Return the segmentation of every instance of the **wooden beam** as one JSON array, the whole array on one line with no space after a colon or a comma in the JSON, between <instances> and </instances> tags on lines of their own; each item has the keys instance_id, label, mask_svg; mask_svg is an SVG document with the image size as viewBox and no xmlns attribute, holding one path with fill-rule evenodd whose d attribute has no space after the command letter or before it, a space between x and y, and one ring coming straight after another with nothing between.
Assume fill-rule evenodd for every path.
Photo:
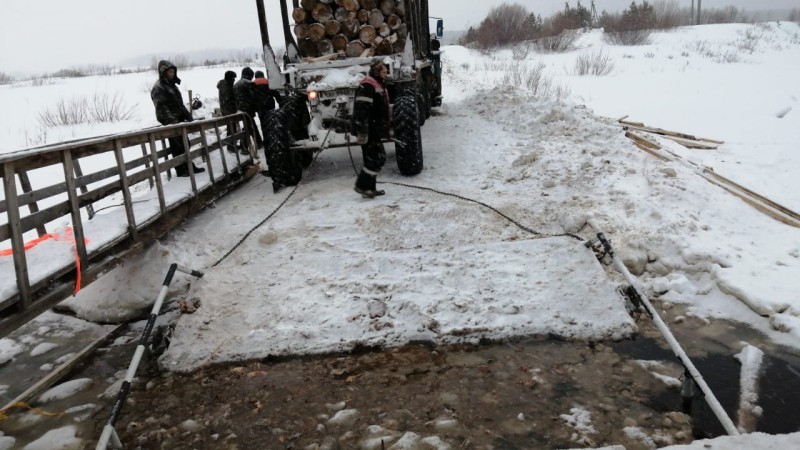
<instances>
[{"instance_id":1,"label":"wooden beam","mask_svg":"<svg viewBox=\"0 0 800 450\"><path fill-rule=\"evenodd\" d=\"M101 337L95 340L85 347L71 358L52 371L46 376L5 405L1 410L8 410L16 404L20 402L28 402L56 383L72 371L72 369L87 360L99 346L103 343L112 335L122 328L126 324L119 324Z\"/></svg>"},{"instance_id":2,"label":"wooden beam","mask_svg":"<svg viewBox=\"0 0 800 450\"><path fill-rule=\"evenodd\" d=\"M74 178L75 174L71 150L68 149L62 152L64 174L67 187L69 210L71 215L73 232L77 257L80 262L80 268L88 266L88 256L85 243L85 236L83 230L83 225L77 191ZM82 286L75 286L78 289Z\"/></svg>"},{"instance_id":3,"label":"wooden beam","mask_svg":"<svg viewBox=\"0 0 800 450\"><path fill-rule=\"evenodd\" d=\"M11 235L12 253L15 268L17 285L20 296L20 302L19 307L23 310L29 306L31 301L31 291L23 238L22 226L17 201L17 193L14 163L10 162L3 164L3 177L4 191L8 207L7 215L8 219L8 227Z\"/></svg>"},{"instance_id":4,"label":"wooden beam","mask_svg":"<svg viewBox=\"0 0 800 450\"><path fill-rule=\"evenodd\" d=\"M24 193L28 193L32 192L32 186L26 171L22 171L17 174L19 178L21 187L22 187ZM34 201L27 204L30 215L39 211L38 204ZM36 227L37 233L39 237L41 237L47 234L45 223Z\"/></svg>"}]
</instances>

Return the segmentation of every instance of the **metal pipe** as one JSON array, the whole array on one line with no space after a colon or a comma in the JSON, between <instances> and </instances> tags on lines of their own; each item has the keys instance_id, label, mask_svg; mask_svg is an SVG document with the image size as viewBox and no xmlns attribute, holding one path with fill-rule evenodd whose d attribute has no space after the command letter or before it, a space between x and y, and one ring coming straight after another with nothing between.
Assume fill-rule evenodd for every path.
<instances>
[{"instance_id":1,"label":"metal pipe","mask_svg":"<svg viewBox=\"0 0 800 450\"><path fill-rule=\"evenodd\" d=\"M173 262L169 268L166 276L152 309L146 325L142 333L140 340L128 369L107 423L104 427L100 438L95 450L105 450L108 446L110 441L112 441L112 448L122 448L120 441L116 434L114 427L129 392L132 383L154 326L170 284L176 271L180 271L199 278L203 276L203 273L185 268Z\"/></svg>"},{"instance_id":2,"label":"metal pipe","mask_svg":"<svg viewBox=\"0 0 800 450\"><path fill-rule=\"evenodd\" d=\"M705 396L705 400L729 435L735 436L740 434L738 430L705 381L688 356L643 292L635 278L630 273L627 268L613 251L600 228L594 219L589 219L588 223L597 233L598 238L604 241L615 268L620 272L631 286L638 294L642 302L650 313L656 326L664 337L674 353L681 361L686 370Z\"/></svg>"}]
</instances>

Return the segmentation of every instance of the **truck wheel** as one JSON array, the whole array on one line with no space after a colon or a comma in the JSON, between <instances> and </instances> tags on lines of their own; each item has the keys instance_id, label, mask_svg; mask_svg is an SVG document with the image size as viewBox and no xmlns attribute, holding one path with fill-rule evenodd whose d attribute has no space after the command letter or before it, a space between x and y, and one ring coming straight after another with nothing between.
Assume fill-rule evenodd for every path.
<instances>
[{"instance_id":1,"label":"truck wheel","mask_svg":"<svg viewBox=\"0 0 800 450\"><path fill-rule=\"evenodd\" d=\"M310 122L310 115L306 103L306 98L295 94L291 94L282 98L281 105L281 109L285 109L288 114L289 131L293 140L294 141L308 138L308 131L307 127Z\"/></svg>"},{"instance_id":2,"label":"truck wheel","mask_svg":"<svg viewBox=\"0 0 800 450\"><path fill-rule=\"evenodd\" d=\"M265 152L266 159L272 180L276 185L287 186L296 185L300 180L302 176L302 168L295 161L290 149L291 143L291 139L289 131L289 119L287 109L282 109L270 111L267 117L265 135L266 133Z\"/></svg>"},{"instance_id":3,"label":"truck wheel","mask_svg":"<svg viewBox=\"0 0 800 450\"><path fill-rule=\"evenodd\" d=\"M308 168L313 161L314 154L313 151L307 150L301 150L303 151L298 151L299 163L303 168Z\"/></svg>"},{"instance_id":4,"label":"truck wheel","mask_svg":"<svg viewBox=\"0 0 800 450\"><path fill-rule=\"evenodd\" d=\"M423 151L421 141L419 117L415 95L411 92L405 95L401 95L396 99L393 110L393 117L392 124L394 131L397 166L401 174L411 176L419 174L423 166Z\"/></svg>"}]
</instances>

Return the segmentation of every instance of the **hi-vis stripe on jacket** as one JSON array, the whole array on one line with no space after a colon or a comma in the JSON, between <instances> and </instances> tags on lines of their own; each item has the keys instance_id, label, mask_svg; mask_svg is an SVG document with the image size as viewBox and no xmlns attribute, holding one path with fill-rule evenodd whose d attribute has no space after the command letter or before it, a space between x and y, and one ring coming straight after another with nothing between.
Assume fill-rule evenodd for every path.
<instances>
[{"instance_id":1,"label":"hi-vis stripe on jacket","mask_svg":"<svg viewBox=\"0 0 800 450\"><path fill-rule=\"evenodd\" d=\"M388 92L382 83L370 76L366 76L361 82L355 96L355 101L353 119L353 134L357 135L364 134L369 135L371 140L377 138L388 137L390 124L389 101Z\"/></svg>"}]
</instances>

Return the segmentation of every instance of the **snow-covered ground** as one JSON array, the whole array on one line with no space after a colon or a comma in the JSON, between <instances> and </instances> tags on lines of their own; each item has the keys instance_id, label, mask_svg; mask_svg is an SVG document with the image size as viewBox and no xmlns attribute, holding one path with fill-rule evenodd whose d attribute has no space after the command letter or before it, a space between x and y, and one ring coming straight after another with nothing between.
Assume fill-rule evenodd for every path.
<instances>
[{"instance_id":1,"label":"snow-covered ground","mask_svg":"<svg viewBox=\"0 0 800 450\"><path fill-rule=\"evenodd\" d=\"M458 47L445 47L444 105L424 126L425 170L413 179L398 175L392 152L378 181L407 183L482 201L542 235L574 233L590 236L585 220L594 216L652 297L686 305L693 315L747 322L777 343L800 349L800 230L773 220L699 176L685 164L660 161L634 147L615 120L623 116L645 124L724 141L718 150L691 150L659 138L662 145L796 211L800 210L800 186L794 176L800 166L800 83L800 26L790 23L760 25L713 25L654 34L650 45L635 47L607 46L596 31L581 37L578 50L558 55L528 54L524 59L510 50L484 54ZM595 286L598 265L578 241L563 237L539 239L487 209L462 199L392 184L382 184L388 195L365 201L352 191L354 173L346 150L323 151L281 211L259 228L219 266L210 266L284 201L290 190L274 195L268 180L260 176L175 230L159 249L129 264L164 268L172 261L207 273L202 280L178 279L192 285L186 296L200 300L200 310L180 319L163 364L172 370L188 370L207 363L289 353L299 354L346 349L362 345L392 345L420 338L446 341L543 333L597 339L626 335L634 330L617 296L603 282ZM120 77L65 80L47 87L0 86L0 147L6 150L25 145L38 112L61 94L89 95L99 87L122 90L137 109L137 119L125 123L48 131L48 136L75 137L154 125L146 89L152 82L152 73ZM83 317L105 317L110 303L141 305L140 298L155 297L161 278L144 269L135 277L85 291L67 302ZM534 96L529 85L503 85L509 73L541 64L560 96ZM226 68L182 71L183 86L201 92L207 108L213 108L214 84ZM575 59L586 51L608 54L615 68L606 76L574 75ZM718 440L720 448L767 448L770 439L760 435ZM3 341L0 356L34 350L25 343ZM588 417L578 409L563 419L589 430ZM797 445L799 434L778 437L777 449Z\"/></svg>"}]
</instances>

